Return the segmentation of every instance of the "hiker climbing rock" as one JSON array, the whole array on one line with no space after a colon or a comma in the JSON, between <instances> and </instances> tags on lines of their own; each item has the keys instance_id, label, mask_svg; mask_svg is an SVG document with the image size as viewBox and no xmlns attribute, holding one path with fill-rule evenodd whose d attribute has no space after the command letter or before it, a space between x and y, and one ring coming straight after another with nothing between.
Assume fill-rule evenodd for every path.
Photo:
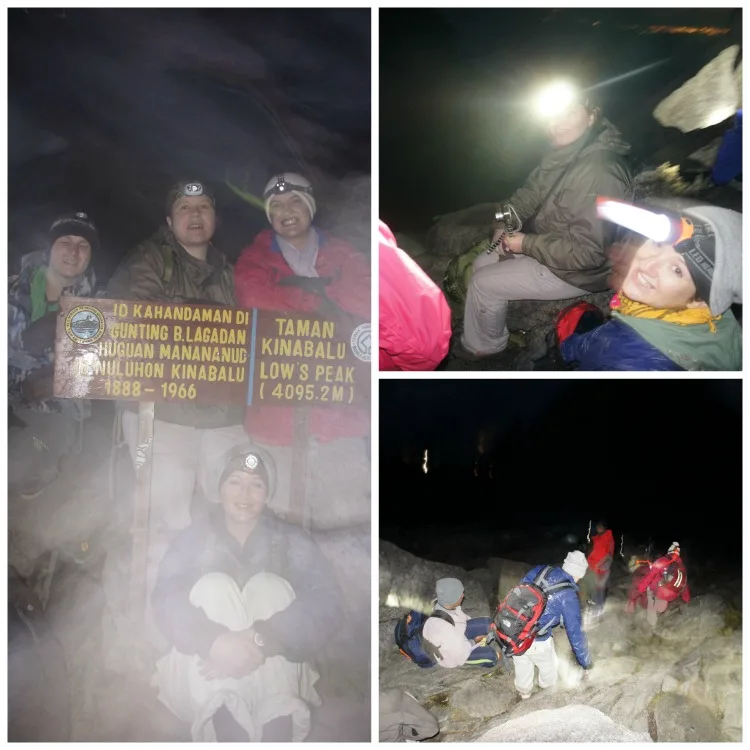
<instances>
[{"instance_id":1,"label":"hiker climbing rock","mask_svg":"<svg viewBox=\"0 0 750 750\"><path fill-rule=\"evenodd\" d=\"M615 544L612 532L608 527L606 521L600 519L595 526L595 534L591 537L590 550L587 556L588 570L581 582L581 587L585 592L585 598L593 600L593 608L591 614L594 620L602 617L606 596L608 583L614 558Z\"/></svg>"},{"instance_id":2,"label":"hiker climbing rock","mask_svg":"<svg viewBox=\"0 0 750 750\"><path fill-rule=\"evenodd\" d=\"M600 216L627 228L629 232L618 249L612 284L618 290L611 302L611 319L586 331L577 331L562 335L558 325L558 338L563 359L583 370L666 370L671 371L694 370L740 371L742 362L741 329L730 306L742 303L742 216L737 212L682 198L653 199L641 207L601 197L598 202Z\"/></svg>"},{"instance_id":3,"label":"hiker climbing rock","mask_svg":"<svg viewBox=\"0 0 750 750\"><path fill-rule=\"evenodd\" d=\"M319 676L310 663L342 626L341 594L329 565L312 539L303 530L276 517L267 507L276 483L276 472L269 458L254 447L243 445L231 450L219 464L211 500L221 507L208 517L197 520L174 540L161 564L153 599L154 619L172 650L158 662L155 680L162 701L177 717L191 725L194 740L228 739L250 741L302 741L310 729L310 706L321 703L314 686Z\"/></svg>"},{"instance_id":4,"label":"hiker climbing rock","mask_svg":"<svg viewBox=\"0 0 750 750\"><path fill-rule=\"evenodd\" d=\"M656 625L658 615L666 611L670 603L680 598L686 603L690 603L690 594L686 569L680 554L680 546L678 542L673 542L670 546L666 555L659 558L649 566L649 569L632 588L626 607L626 611L631 614L635 611L636 605L640 597L645 595L648 622L652 627Z\"/></svg>"},{"instance_id":5,"label":"hiker climbing rock","mask_svg":"<svg viewBox=\"0 0 750 750\"><path fill-rule=\"evenodd\" d=\"M493 624L493 631L508 655L513 659L516 689L522 699L528 699L533 692L535 666L538 670L538 684L541 689L552 687L558 680L558 661L552 634L553 628L563 624L572 649L581 667L589 670L593 665L586 637L583 630L577 583L585 575L588 565L585 555L579 551L571 551L566 557L562 567L540 565L533 568L499 605Z\"/></svg>"},{"instance_id":6,"label":"hiker climbing rock","mask_svg":"<svg viewBox=\"0 0 750 750\"><path fill-rule=\"evenodd\" d=\"M22 256L20 273L8 279L8 353L9 405L16 420L9 430L8 480L10 489L26 499L33 499L43 492L57 476L65 458L81 444L83 423L90 413L90 403L81 400L55 399L53 395L55 337L60 297L89 297L94 296L96 281L90 259L99 246L98 231L87 215L81 212L60 217L52 224L47 235L48 249Z\"/></svg>"}]
</instances>

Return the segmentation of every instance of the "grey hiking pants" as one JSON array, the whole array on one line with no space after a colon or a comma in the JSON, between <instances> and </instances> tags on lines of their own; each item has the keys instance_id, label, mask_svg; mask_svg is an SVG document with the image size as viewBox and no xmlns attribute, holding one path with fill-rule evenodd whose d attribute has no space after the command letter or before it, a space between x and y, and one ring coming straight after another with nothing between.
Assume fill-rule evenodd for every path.
<instances>
[{"instance_id":1,"label":"grey hiking pants","mask_svg":"<svg viewBox=\"0 0 750 750\"><path fill-rule=\"evenodd\" d=\"M581 296L587 293L556 277L548 268L531 257L519 254L504 260L498 260L497 254L482 253L473 263L474 271L469 284L464 317L464 330L460 341L465 349L475 354L485 355L500 353L507 347L509 334L506 324L507 308L509 300L562 300Z\"/></svg>"}]
</instances>

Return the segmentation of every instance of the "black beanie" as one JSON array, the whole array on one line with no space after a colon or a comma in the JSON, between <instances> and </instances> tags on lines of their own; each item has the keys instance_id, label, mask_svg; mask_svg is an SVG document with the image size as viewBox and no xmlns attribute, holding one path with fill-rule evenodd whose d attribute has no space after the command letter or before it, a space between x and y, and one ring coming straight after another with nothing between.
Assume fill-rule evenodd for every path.
<instances>
[{"instance_id":1,"label":"black beanie","mask_svg":"<svg viewBox=\"0 0 750 750\"><path fill-rule=\"evenodd\" d=\"M99 243L99 238L98 231L95 226L86 213L82 212L77 213L61 217L55 220L51 226L49 232L50 246L59 238L67 235L83 237L90 243L93 251L98 249Z\"/></svg>"},{"instance_id":2,"label":"black beanie","mask_svg":"<svg viewBox=\"0 0 750 750\"><path fill-rule=\"evenodd\" d=\"M251 450L245 450L241 452L235 452L229 459L222 473L219 483L219 491L230 475L235 471L240 471L245 473L258 475L262 478L267 489L270 494L269 478L267 469L261 457L255 452Z\"/></svg>"}]
</instances>

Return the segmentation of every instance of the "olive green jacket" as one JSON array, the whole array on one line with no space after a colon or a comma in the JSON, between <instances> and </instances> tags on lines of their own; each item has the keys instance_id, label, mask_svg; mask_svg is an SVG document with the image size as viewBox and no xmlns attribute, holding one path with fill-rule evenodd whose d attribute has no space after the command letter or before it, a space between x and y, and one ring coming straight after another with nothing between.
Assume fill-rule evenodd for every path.
<instances>
[{"instance_id":1,"label":"olive green jacket","mask_svg":"<svg viewBox=\"0 0 750 750\"><path fill-rule=\"evenodd\" d=\"M206 262L195 259L178 243L171 231L162 229L129 252L112 277L107 288L107 296L111 299L160 301L165 302L236 306L233 269L223 254L210 244ZM155 419L198 428L217 428L243 423L244 408L232 406L206 406L183 402L179 403L158 403L155 408ZM121 402L120 408L137 409L135 402Z\"/></svg>"},{"instance_id":2,"label":"olive green jacket","mask_svg":"<svg viewBox=\"0 0 750 750\"><path fill-rule=\"evenodd\" d=\"M508 199L524 223L533 217L533 226L523 239L522 252L548 267L555 275L572 285L590 292L607 290L611 267L604 251L613 243L616 227L597 218L595 200L598 195L624 199L632 199L633 176L626 159L630 147L616 128L604 118L594 126L595 130L575 143L548 153L522 186ZM565 169L565 175L555 184Z\"/></svg>"}]
</instances>

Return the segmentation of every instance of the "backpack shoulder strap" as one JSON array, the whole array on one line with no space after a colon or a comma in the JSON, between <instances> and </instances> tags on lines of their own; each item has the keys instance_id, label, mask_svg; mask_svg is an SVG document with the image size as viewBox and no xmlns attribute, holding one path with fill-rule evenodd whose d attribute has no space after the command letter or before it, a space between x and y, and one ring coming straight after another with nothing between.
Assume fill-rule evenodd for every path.
<instances>
[{"instance_id":1,"label":"backpack shoulder strap","mask_svg":"<svg viewBox=\"0 0 750 750\"><path fill-rule=\"evenodd\" d=\"M548 565L540 572L534 581L535 585L539 586L546 595L553 592L567 588L577 589L576 585L567 580L553 584L546 584L546 576L553 567Z\"/></svg>"},{"instance_id":2,"label":"backpack shoulder strap","mask_svg":"<svg viewBox=\"0 0 750 750\"><path fill-rule=\"evenodd\" d=\"M553 567L547 564L540 572L536 577L533 583L538 586L543 587L546 577L552 568Z\"/></svg>"},{"instance_id":3,"label":"backpack shoulder strap","mask_svg":"<svg viewBox=\"0 0 750 750\"><path fill-rule=\"evenodd\" d=\"M431 617L435 617L445 621L452 625L455 625L455 621L448 613L443 611L439 609L434 609L430 616Z\"/></svg>"},{"instance_id":4,"label":"backpack shoulder strap","mask_svg":"<svg viewBox=\"0 0 750 750\"><path fill-rule=\"evenodd\" d=\"M168 285L172 279L174 262L173 253L172 249L166 241L161 241L159 245L164 262L163 279L163 284Z\"/></svg>"}]
</instances>

